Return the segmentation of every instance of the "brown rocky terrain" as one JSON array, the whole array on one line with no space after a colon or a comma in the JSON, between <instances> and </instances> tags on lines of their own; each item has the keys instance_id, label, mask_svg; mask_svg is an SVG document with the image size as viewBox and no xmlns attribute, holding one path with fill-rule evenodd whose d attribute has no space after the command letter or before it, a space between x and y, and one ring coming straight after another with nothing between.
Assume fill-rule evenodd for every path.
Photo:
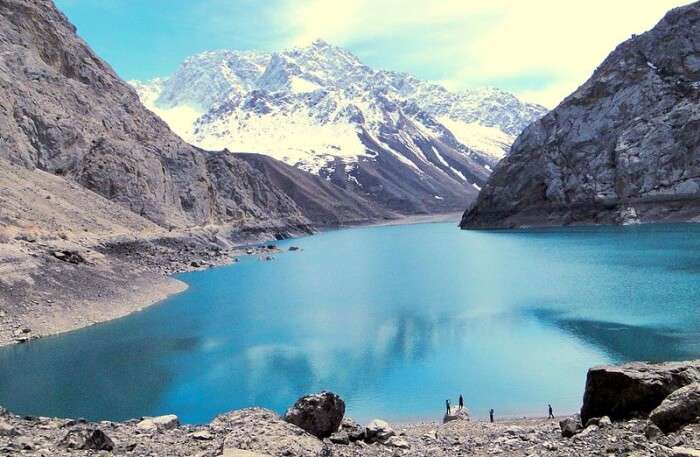
<instances>
[{"instance_id":1,"label":"brown rocky terrain","mask_svg":"<svg viewBox=\"0 0 700 457\"><path fill-rule=\"evenodd\" d=\"M552 111L526 129L514 143L510 155L500 162L473 206L465 212L461 225L465 228L494 228L572 224L607 224L670 221L697 221L700 214L700 3L696 2L670 11L651 31L631 38L618 46L596 70L590 79Z\"/></svg>"}]
</instances>

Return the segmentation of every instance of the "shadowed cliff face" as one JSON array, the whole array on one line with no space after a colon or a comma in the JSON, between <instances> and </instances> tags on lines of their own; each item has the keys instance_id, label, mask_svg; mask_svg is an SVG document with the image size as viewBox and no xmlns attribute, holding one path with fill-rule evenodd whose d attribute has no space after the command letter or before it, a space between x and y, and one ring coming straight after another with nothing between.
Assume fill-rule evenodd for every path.
<instances>
[{"instance_id":1,"label":"shadowed cliff face","mask_svg":"<svg viewBox=\"0 0 700 457\"><path fill-rule=\"evenodd\" d=\"M156 116L141 105L135 92L120 79L107 64L97 57L75 33L75 29L49 0L0 0L0 154L0 158L31 169L35 167L67 178L163 226L188 226L212 223L305 225L309 223L292 199L245 163L223 153L208 153L187 144L178 137Z\"/></svg>"},{"instance_id":2,"label":"shadowed cliff face","mask_svg":"<svg viewBox=\"0 0 700 457\"><path fill-rule=\"evenodd\" d=\"M511 154L499 164L473 206L466 211L461 224L462 228L507 227L530 225L555 225L577 223L609 223L652 222L666 220L692 220L700 215L700 2L670 11L651 31L632 38L618 46L596 70L591 78L550 113L526 129L513 146Z\"/></svg>"}]
</instances>

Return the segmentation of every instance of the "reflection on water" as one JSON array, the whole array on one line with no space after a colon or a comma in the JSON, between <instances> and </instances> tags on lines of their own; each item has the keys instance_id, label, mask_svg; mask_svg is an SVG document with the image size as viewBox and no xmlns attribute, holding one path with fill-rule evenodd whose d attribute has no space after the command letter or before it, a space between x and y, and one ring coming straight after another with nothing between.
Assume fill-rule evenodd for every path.
<instances>
[{"instance_id":1,"label":"reflection on water","mask_svg":"<svg viewBox=\"0 0 700 457\"><path fill-rule=\"evenodd\" d=\"M611 361L685 359L700 354L695 265L700 264L700 231L693 226L500 232L462 232L447 224L343 230L295 241L304 251L281 255L273 262L244 261L237 265L181 275L191 289L158 306L120 320L22 346L0 349L0 403L20 413L110 419L173 413L190 422L204 422L220 412L258 404L282 412L301 394L324 389L336 390L347 400L349 414L361 420L382 417L391 420L434 419L440 417L445 398L456 398L461 392L471 410L482 417L492 407L501 414L542 414L548 402L561 412L578 409L587 367Z\"/></svg>"},{"instance_id":2,"label":"reflection on water","mask_svg":"<svg viewBox=\"0 0 700 457\"><path fill-rule=\"evenodd\" d=\"M687 347L688 343L693 344L699 341L697 332L689 335L681 334L676 330L669 328L638 325L633 325L595 320L568 318L559 313L548 310L536 310L533 314L544 321L552 323L573 335L582 342L596 346L606 353L610 359L617 362L634 360L656 362L674 360L687 360L698 354L697 350L693 351Z\"/></svg>"}]
</instances>

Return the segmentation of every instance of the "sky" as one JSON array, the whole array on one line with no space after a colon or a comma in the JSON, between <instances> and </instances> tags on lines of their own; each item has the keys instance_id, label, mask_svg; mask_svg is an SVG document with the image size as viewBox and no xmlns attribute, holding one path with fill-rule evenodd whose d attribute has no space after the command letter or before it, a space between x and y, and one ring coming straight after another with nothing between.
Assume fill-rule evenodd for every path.
<instances>
[{"instance_id":1,"label":"sky","mask_svg":"<svg viewBox=\"0 0 700 457\"><path fill-rule=\"evenodd\" d=\"M78 32L123 78L144 80L172 74L186 57L206 50L225 49L274 51L308 44L318 38L348 49L371 67L407 72L423 79L436 81L453 90L475 87L490 86L510 91L528 101L539 103L551 108L585 81L614 47L631 36L649 30L671 8L687 4L688 0L473 0L95 0L55 0L57 5L78 28Z\"/></svg>"}]
</instances>

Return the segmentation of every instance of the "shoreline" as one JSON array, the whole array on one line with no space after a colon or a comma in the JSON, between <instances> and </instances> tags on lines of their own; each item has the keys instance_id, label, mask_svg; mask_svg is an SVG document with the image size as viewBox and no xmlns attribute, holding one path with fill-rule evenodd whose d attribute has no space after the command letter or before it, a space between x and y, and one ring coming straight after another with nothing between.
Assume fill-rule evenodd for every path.
<instances>
[{"instance_id":1,"label":"shoreline","mask_svg":"<svg viewBox=\"0 0 700 457\"><path fill-rule=\"evenodd\" d=\"M273 412L262 408L249 408L221 414L208 423L200 425L181 425L176 416L143 417L121 422L104 421L100 422L42 417L19 416L0 409L0 453L6 452L10 455L62 456L109 455L125 456L146 455L157 457L281 457L285 456L306 457L330 456L339 457L423 457L486 456L503 455L515 457L560 457L568 454L586 457L609 455L684 457L694 455L700 447L700 425L692 424L677 432L650 434L647 420L636 419L591 426L579 430L573 436L564 434L564 424L575 419L569 417L537 418L494 421L455 420L447 423L391 424L378 420L368 424L359 424L346 417L336 433L329 438L318 438Z\"/></svg>"},{"instance_id":2,"label":"shoreline","mask_svg":"<svg viewBox=\"0 0 700 457\"><path fill-rule=\"evenodd\" d=\"M78 243L62 240L31 240L10 246L15 252L7 254L11 261L17 256L16 269L30 271L17 280L21 287L8 287L5 291L0 283L0 348L78 330L124 317L152 306L187 290L187 284L172 276L178 273L234 264L241 257L249 255L255 256L279 252L261 249L260 244L275 243L279 230L241 231L231 227L200 227L173 233L163 231L151 233L120 235ZM369 227L407 225L458 221L458 212L425 215L410 215L391 220L343 226L327 230L340 230ZM51 254L60 250L80 253L85 260L78 265L71 265L56 260ZM284 239L294 239L327 231L321 228L312 233L291 233ZM35 261L36 257L42 259L44 263ZM254 254L246 253L253 247ZM3 295L11 297L3 301Z\"/></svg>"}]
</instances>

